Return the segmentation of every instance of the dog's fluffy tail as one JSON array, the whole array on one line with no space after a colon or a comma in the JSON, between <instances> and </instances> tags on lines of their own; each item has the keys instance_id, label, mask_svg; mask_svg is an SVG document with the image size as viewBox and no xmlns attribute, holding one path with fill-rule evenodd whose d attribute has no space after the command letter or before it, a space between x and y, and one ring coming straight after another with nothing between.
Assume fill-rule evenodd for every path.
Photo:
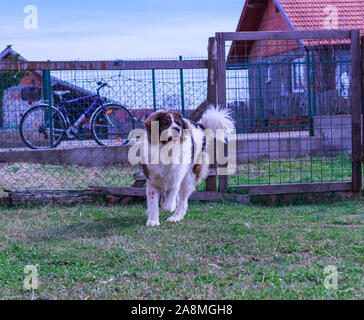
<instances>
[{"instance_id":1,"label":"dog's fluffy tail","mask_svg":"<svg viewBox=\"0 0 364 320\"><path fill-rule=\"evenodd\" d=\"M234 122L230 114L230 109L226 108L223 108L219 106L216 107L212 105L210 105L203 115L199 122L207 128L212 130L215 134L217 129L221 129L225 130L225 137L234 130L235 126Z\"/></svg>"}]
</instances>

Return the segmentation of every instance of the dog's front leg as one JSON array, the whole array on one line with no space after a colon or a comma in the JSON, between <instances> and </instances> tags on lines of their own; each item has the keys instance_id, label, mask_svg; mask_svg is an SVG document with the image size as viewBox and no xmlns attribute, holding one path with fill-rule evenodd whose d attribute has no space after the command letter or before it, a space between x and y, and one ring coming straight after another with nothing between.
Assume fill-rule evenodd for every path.
<instances>
[{"instance_id":1,"label":"dog's front leg","mask_svg":"<svg viewBox=\"0 0 364 320\"><path fill-rule=\"evenodd\" d=\"M147 181L146 193L147 199L147 211L148 219L146 225L149 226L158 226L160 225L159 220L159 204L160 192L153 186Z\"/></svg>"},{"instance_id":2,"label":"dog's front leg","mask_svg":"<svg viewBox=\"0 0 364 320\"><path fill-rule=\"evenodd\" d=\"M162 209L166 212L169 213L173 212L176 208L176 205L178 190L179 189L175 188L167 191L165 196L161 204Z\"/></svg>"},{"instance_id":3,"label":"dog's front leg","mask_svg":"<svg viewBox=\"0 0 364 320\"><path fill-rule=\"evenodd\" d=\"M185 215L187 210L188 204L188 199L195 189L195 175L187 175L184 179L181 185L177 199L178 199L176 211L175 211L174 215L173 215L167 219L167 221L174 222L181 221Z\"/></svg>"}]
</instances>

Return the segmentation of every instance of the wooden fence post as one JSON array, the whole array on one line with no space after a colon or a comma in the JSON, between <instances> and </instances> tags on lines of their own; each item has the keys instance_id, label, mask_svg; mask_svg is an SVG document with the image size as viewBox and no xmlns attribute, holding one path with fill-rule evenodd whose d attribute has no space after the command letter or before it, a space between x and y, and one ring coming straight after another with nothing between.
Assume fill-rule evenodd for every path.
<instances>
[{"instance_id":1,"label":"wooden fence post","mask_svg":"<svg viewBox=\"0 0 364 320\"><path fill-rule=\"evenodd\" d=\"M226 109L226 72L225 49L225 40L222 34L216 33L217 49L217 76L218 84L217 88L218 96L218 105ZM226 192L228 188L228 175L218 175L219 186L218 188L219 192ZM227 146L225 143L224 148L224 153L225 155L227 150Z\"/></svg>"},{"instance_id":2,"label":"wooden fence post","mask_svg":"<svg viewBox=\"0 0 364 320\"><path fill-rule=\"evenodd\" d=\"M207 97L207 101L208 105L212 104L216 106L217 104L217 78L216 80L217 72L217 59L216 42L214 37L210 37L208 43L208 78ZM206 178L206 191L212 191L216 192L217 188L216 174L214 175L211 175ZM214 146L214 150L213 163L209 167L216 173L216 148ZM215 146L216 145L215 140L211 143Z\"/></svg>"},{"instance_id":3,"label":"wooden fence post","mask_svg":"<svg viewBox=\"0 0 364 320\"><path fill-rule=\"evenodd\" d=\"M216 80L217 72L217 53L216 42L214 37L210 37L208 41L208 77L207 98L209 104L217 105L217 78Z\"/></svg>"},{"instance_id":4,"label":"wooden fence post","mask_svg":"<svg viewBox=\"0 0 364 320\"><path fill-rule=\"evenodd\" d=\"M351 64L352 76L351 83L352 81L351 93L352 115L352 190L360 192L362 183L361 167L362 163L361 133L361 88L360 75L361 71L360 56L360 34L359 30L351 30Z\"/></svg>"},{"instance_id":5,"label":"wooden fence post","mask_svg":"<svg viewBox=\"0 0 364 320\"><path fill-rule=\"evenodd\" d=\"M361 36L361 80L361 102L362 122L362 161L364 165L364 36Z\"/></svg>"},{"instance_id":6,"label":"wooden fence post","mask_svg":"<svg viewBox=\"0 0 364 320\"><path fill-rule=\"evenodd\" d=\"M189 119L196 122L200 119L202 115L206 110L209 105L212 104L216 106L217 102L217 62L216 43L214 37L210 37L208 43L208 57L207 64L208 68L207 91L207 99L203 102L190 114Z\"/></svg>"}]
</instances>

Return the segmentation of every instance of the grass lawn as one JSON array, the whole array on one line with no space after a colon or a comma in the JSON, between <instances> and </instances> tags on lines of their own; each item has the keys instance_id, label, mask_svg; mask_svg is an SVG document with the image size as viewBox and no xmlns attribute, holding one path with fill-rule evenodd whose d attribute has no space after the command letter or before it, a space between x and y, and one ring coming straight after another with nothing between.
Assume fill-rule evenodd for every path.
<instances>
[{"instance_id":1,"label":"grass lawn","mask_svg":"<svg viewBox=\"0 0 364 320\"><path fill-rule=\"evenodd\" d=\"M136 204L126 207L107 207L102 204L82 205L70 207L0 208L0 299L245 299L363 299L363 222L364 200L358 201L341 201L333 203L272 207L249 204L245 205L234 203L204 203L192 202L184 221L174 224L166 222L167 214L162 214L160 228L146 228L145 204ZM29 264L36 265L39 273L39 288L31 292L23 289L24 267ZM338 289L324 289L324 267L334 265L338 271Z\"/></svg>"},{"instance_id":2,"label":"grass lawn","mask_svg":"<svg viewBox=\"0 0 364 320\"><path fill-rule=\"evenodd\" d=\"M267 160L253 161L238 165L236 174L229 176L229 185L260 184L278 184L301 183L336 182L350 182L352 178L352 163L350 155L335 155L328 157L301 157L276 160Z\"/></svg>"},{"instance_id":3,"label":"grass lawn","mask_svg":"<svg viewBox=\"0 0 364 320\"><path fill-rule=\"evenodd\" d=\"M90 185L129 186L133 183L133 176L140 168L126 164L112 165L104 167L69 165L38 164L22 162L14 163L0 163L0 196L5 194L2 189L32 189L36 188L43 189L71 189L86 188Z\"/></svg>"}]
</instances>

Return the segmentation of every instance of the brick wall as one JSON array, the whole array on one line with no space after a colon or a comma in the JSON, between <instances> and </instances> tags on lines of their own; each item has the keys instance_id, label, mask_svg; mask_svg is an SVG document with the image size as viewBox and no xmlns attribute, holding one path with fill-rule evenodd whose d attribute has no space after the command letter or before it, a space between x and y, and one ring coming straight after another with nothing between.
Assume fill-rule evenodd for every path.
<instances>
[{"instance_id":1,"label":"brick wall","mask_svg":"<svg viewBox=\"0 0 364 320\"><path fill-rule=\"evenodd\" d=\"M299 46L295 40L285 40L279 41L274 40L270 41L257 41L253 43L252 49L250 53L251 56L250 61L260 57L265 56L269 56L276 55L280 53L292 50L297 48ZM276 7L273 1L274 0L270 0L266 9L263 15L258 31L290 31L290 28L283 16Z\"/></svg>"},{"instance_id":2,"label":"brick wall","mask_svg":"<svg viewBox=\"0 0 364 320\"><path fill-rule=\"evenodd\" d=\"M43 86L42 82L42 78L39 74L35 72L32 72L27 75L23 77L19 84L22 85L29 85L42 88Z\"/></svg>"},{"instance_id":3,"label":"brick wall","mask_svg":"<svg viewBox=\"0 0 364 320\"><path fill-rule=\"evenodd\" d=\"M280 119L268 120L264 120L264 127L283 127L281 128L260 129L261 123L259 120L255 121L254 126L258 127L255 131L254 129L253 132L274 132L295 131L299 131L304 130L308 128L309 120L308 116L296 116L298 117L294 117L291 119ZM283 128L286 126L296 126L298 127L287 128ZM301 126L306 126L304 127Z\"/></svg>"}]
</instances>

